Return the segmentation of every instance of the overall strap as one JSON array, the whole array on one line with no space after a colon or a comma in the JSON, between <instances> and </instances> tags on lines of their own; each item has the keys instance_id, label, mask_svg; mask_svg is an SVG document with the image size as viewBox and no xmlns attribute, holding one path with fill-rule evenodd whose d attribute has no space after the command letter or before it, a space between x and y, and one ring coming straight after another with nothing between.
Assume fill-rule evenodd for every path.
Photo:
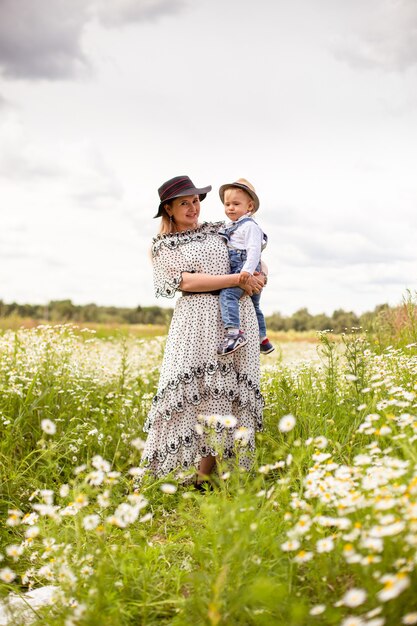
<instances>
[{"instance_id":1,"label":"overall strap","mask_svg":"<svg viewBox=\"0 0 417 626\"><path fill-rule=\"evenodd\" d=\"M223 229L219 230L219 235L223 236L228 242L230 239L230 235L236 231L239 226L248 221L254 221L251 217L247 217L232 223L232 225Z\"/></svg>"}]
</instances>

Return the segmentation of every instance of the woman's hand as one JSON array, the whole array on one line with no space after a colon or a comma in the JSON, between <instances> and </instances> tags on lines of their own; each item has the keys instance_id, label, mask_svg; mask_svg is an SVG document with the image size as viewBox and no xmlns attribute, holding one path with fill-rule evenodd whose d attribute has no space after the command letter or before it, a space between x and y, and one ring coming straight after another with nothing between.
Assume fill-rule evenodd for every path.
<instances>
[{"instance_id":1,"label":"woman's hand","mask_svg":"<svg viewBox=\"0 0 417 626\"><path fill-rule=\"evenodd\" d=\"M260 293L264 285L265 280L263 275L257 272L253 276L247 272L241 272L239 276L239 285L249 296Z\"/></svg>"}]
</instances>

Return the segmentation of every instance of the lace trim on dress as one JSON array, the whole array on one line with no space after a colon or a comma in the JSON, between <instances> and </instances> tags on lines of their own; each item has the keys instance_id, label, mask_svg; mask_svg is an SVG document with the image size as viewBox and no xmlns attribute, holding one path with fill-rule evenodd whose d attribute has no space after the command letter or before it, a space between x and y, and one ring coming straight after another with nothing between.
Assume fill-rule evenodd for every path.
<instances>
[{"instance_id":1,"label":"lace trim on dress","mask_svg":"<svg viewBox=\"0 0 417 626\"><path fill-rule=\"evenodd\" d=\"M181 282L182 278L182 272L178 277L174 278L171 282L166 280L165 280L164 284L160 287L155 287L155 297L157 298L161 296L163 297L172 298L174 297Z\"/></svg>"},{"instance_id":2,"label":"lace trim on dress","mask_svg":"<svg viewBox=\"0 0 417 626\"><path fill-rule=\"evenodd\" d=\"M152 401L152 407L144 426L144 431L148 433L157 415L168 422L174 416L184 411L190 405L198 406L203 401L209 398L216 399L225 397L231 402L238 402L239 410L247 407L256 420L256 430L262 430L262 412L264 404L264 400L260 390L248 375L236 372L232 363L211 362L192 368L169 381L164 388L155 395ZM205 380L203 384L203 389L200 389L199 381L209 376L209 381ZM224 426L219 423L218 432L223 430ZM220 376L220 380L215 380Z\"/></svg>"},{"instance_id":3,"label":"lace trim on dress","mask_svg":"<svg viewBox=\"0 0 417 626\"><path fill-rule=\"evenodd\" d=\"M217 234L219 229L224 226L224 222L220 221L218 222L203 222L197 229L183 231L175 233L167 233L159 235L153 238L152 243L152 257L155 257L158 253L161 247L164 246L170 249L174 249L191 241L204 241L208 234Z\"/></svg>"},{"instance_id":4,"label":"lace trim on dress","mask_svg":"<svg viewBox=\"0 0 417 626\"><path fill-rule=\"evenodd\" d=\"M156 475L165 475L175 470L180 465L181 469L186 470L195 467L196 445L197 442L198 450L198 457L218 456L218 451L208 444L198 445L200 437L196 432L188 431L187 433L171 439L163 448L155 450L147 456L142 457L141 463L144 467L151 468L153 465ZM226 460L236 458L236 445L231 444L223 447L222 452L222 458ZM248 442L244 449L240 451L247 457L254 452L255 448L254 440ZM178 463L178 455L182 450L182 455L181 464Z\"/></svg>"}]
</instances>

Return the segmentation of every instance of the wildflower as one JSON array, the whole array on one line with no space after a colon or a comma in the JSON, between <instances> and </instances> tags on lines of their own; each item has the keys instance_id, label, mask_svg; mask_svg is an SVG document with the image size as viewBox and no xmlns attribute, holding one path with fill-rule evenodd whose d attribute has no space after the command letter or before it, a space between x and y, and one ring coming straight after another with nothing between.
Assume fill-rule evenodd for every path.
<instances>
[{"instance_id":1,"label":"wildflower","mask_svg":"<svg viewBox=\"0 0 417 626\"><path fill-rule=\"evenodd\" d=\"M40 578L44 578L48 580L53 581L54 579L54 574L52 569L49 565L45 565L41 567L40 567L37 573L37 574Z\"/></svg>"},{"instance_id":2,"label":"wildflower","mask_svg":"<svg viewBox=\"0 0 417 626\"><path fill-rule=\"evenodd\" d=\"M129 502L140 510L143 508L148 504L148 500L141 494L137 492L134 493L129 495L128 498Z\"/></svg>"},{"instance_id":3,"label":"wildflower","mask_svg":"<svg viewBox=\"0 0 417 626\"><path fill-rule=\"evenodd\" d=\"M37 503L39 504L33 504L33 508L38 512L40 516L44 516L49 517L53 519L58 519L58 516L57 511L60 507L48 504Z\"/></svg>"},{"instance_id":4,"label":"wildflower","mask_svg":"<svg viewBox=\"0 0 417 626\"><path fill-rule=\"evenodd\" d=\"M14 561L17 561L22 554L23 552L23 545L11 544L7 546L5 550L7 555L12 558L13 558Z\"/></svg>"},{"instance_id":5,"label":"wildflower","mask_svg":"<svg viewBox=\"0 0 417 626\"><path fill-rule=\"evenodd\" d=\"M220 476L222 480L226 480L231 477L229 476L231 475L229 471L227 472L225 472Z\"/></svg>"},{"instance_id":6,"label":"wildflower","mask_svg":"<svg viewBox=\"0 0 417 626\"><path fill-rule=\"evenodd\" d=\"M403 624L409 625L413 624L417 624L417 612L412 612L414 613L409 613L403 616L401 621L402 621Z\"/></svg>"},{"instance_id":7,"label":"wildflower","mask_svg":"<svg viewBox=\"0 0 417 626\"><path fill-rule=\"evenodd\" d=\"M107 490L97 496L97 502L100 507L101 508L105 508L109 506L110 504L110 500L109 493Z\"/></svg>"},{"instance_id":8,"label":"wildflower","mask_svg":"<svg viewBox=\"0 0 417 626\"><path fill-rule=\"evenodd\" d=\"M307 515L302 515L292 530L288 534L294 537L305 534L310 530L312 523L311 518Z\"/></svg>"},{"instance_id":9,"label":"wildflower","mask_svg":"<svg viewBox=\"0 0 417 626\"><path fill-rule=\"evenodd\" d=\"M33 512L32 513L28 513L23 516L22 520L22 524L24 524L32 526L38 520L39 516L37 513Z\"/></svg>"},{"instance_id":10,"label":"wildflower","mask_svg":"<svg viewBox=\"0 0 417 626\"><path fill-rule=\"evenodd\" d=\"M40 530L38 526L32 526L26 530L25 533L25 537L28 539L32 539L39 535L40 531Z\"/></svg>"},{"instance_id":11,"label":"wildflower","mask_svg":"<svg viewBox=\"0 0 417 626\"><path fill-rule=\"evenodd\" d=\"M8 567L7 567L0 569L0 580L1 580L5 583L11 583L16 577L16 573Z\"/></svg>"},{"instance_id":12,"label":"wildflower","mask_svg":"<svg viewBox=\"0 0 417 626\"><path fill-rule=\"evenodd\" d=\"M365 626L366 622L363 621L360 617L354 616L348 616L341 622L340 626Z\"/></svg>"},{"instance_id":13,"label":"wildflower","mask_svg":"<svg viewBox=\"0 0 417 626\"><path fill-rule=\"evenodd\" d=\"M382 576L381 580L384 584L383 589L377 593L378 599L383 602L390 600L396 597L406 589L410 584L410 580L408 576L402 573L394 574L386 574Z\"/></svg>"},{"instance_id":14,"label":"wildflower","mask_svg":"<svg viewBox=\"0 0 417 626\"><path fill-rule=\"evenodd\" d=\"M12 509L7 512L9 516L6 522L6 525L11 526L15 526L20 525L23 514L20 510L14 509Z\"/></svg>"},{"instance_id":15,"label":"wildflower","mask_svg":"<svg viewBox=\"0 0 417 626\"><path fill-rule=\"evenodd\" d=\"M148 512L138 520L139 522L144 523L148 521L151 521L153 517L152 513Z\"/></svg>"},{"instance_id":16,"label":"wildflower","mask_svg":"<svg viewBox=\"0 0 417 626\"><path fill-rule=\"evenodd\" d=\"M327 447L328 443L328 441L326 437L322 436L317 436L314 440L314 444L316 448L321 449L323 449Z\"/></svg>"},{"instance_id":17,"label":"wildflower","mask_svg":"<svg viewBox=\"0 0 417 626\"><path fill-rule=\"evenodd\" d=\"M217 418L219 423L227 428L233 428L236 426L237 422L237 418L232 415L228 415L224 416L218 416Z\"/></svg>"},{"instance_id":18,"label":"wildflower","mask_svg":"<svg viewBox=\"0 0 417 626\"><path fill-rule=\"evenodd\" d=\"M311 616L316 616L321 614L325 611L326 607L325 605L320 604L312 607L309 612Z\"/></svg>"},{"instance_id":19,"label":"wildflower","mask_svg":"<svg viewBox=\"0 0 417 626\"><path fill-rule=\"evenodd\" d=\"M92 465L94 468L103 472L108 472L111 470L111 466L109 462L105 460L99 455L95 455L92 459Z\"/></svg>"},{"instance_id":20,"label":"wildflower","mask_svg":"<svg viewBox=\"0 0 417 626\"><path fill-rule=\"evenodd\" d=\"M89 501L86 495L82 493L80 493L76 496L75 501L75 505L80 509L89 505Z\"/></svg>"},{"instance_id":21,"label":"wildflower","mask_svg":"<svg viewBox=\"0 0 417 626\"><path fill-rule=\"evenodd\" d=\"M282 551L293 551L297 550L300 546L300 542L296 539L295 539L284 542L281 546Z\"/></svg>"},{"instance_id":22,"label":"wildflower","mask_svg":"<svg viewBox=\"0 0 417 626\"><path fill-rule=\"evenodd\" d=\"M242 426L237 429L236 430L234 434L235 441L239 442L241 446L245 446L249 443L251 436L253 432L253 429Z\"/></svg>"},{"instance_id":23,"label":"wildflower","mask_svg":"<svg viewBox=\"0 0 417 626\"><path fill-rule=\"evenodd\" d=\"M346 381L353 382L358 380L358 377L355 375L350 374L346 374L345 377Z\"/></svg>"},{"instance_id":24,"label":"wildflower","mask_svg":"<svg viewBox=\"0 0 417 626\"><path fill-rule=\"evenodd\" d=\"M93 486L98 486L102 484L105 477L105 473L101 470L95 470L97 471L93 471L86 475L85 480L87 483Z\"/></svg>"},{"instance_id":25,"label":"wildflower","mask_svg":"<svg viewBox=\"0 0 417 626\"><path fill-rule=\"evenodd\" d=\"M41 421L41 428L46 434L53 435L56 433L56 424L51 420L46 418L42 420Z\"/></svg>"},{"instance_id":26,"label":"wildflower","mask_svg":"<svg viewBox=\"0 0 417 626\"><path fill-rule=\"evenodd\" d=\"M199 414L198 419L203 421L210 427L215 427L219 422L219 417L223 417L218 415L212 414L214 415L205 415L207 416L200 415Z\"/></svg>"},{"instance_id":27,"label":"wildflower","mask_svg":"<svg viewBox=\"0 0 417 626\"><path fill-rule=\"evenodd\" d=\"M107 485L108 484L116 483L118 478L120 477L121 473L117 471L110 471L107 473L107 477L105 481ZM145 473L145 470L142 472Z\"/></svg>"},{"instance_id":28,"label":"wildflower","mask_svg":"<svg viewBox=\"0 0 417 626\"><path fill-rule=\"evenodd\" d=\"M379 433L382 437L383 436L390 434L392 431L392 430L389 426L385 425L384 425L379 429Z\"/></svg>"},{"instance_id":29,"label":"wildflower","mask_svg":"<svg viewBox=\"0 0 417 626\"><path fill-rule=\"evenodd\" d=\"M294 557L294 561L298 563L302 563L310 561L313 557L313 553L302 550Z\"/></svg>"},{"instance_id":30,"label":"wildflower","mask_svg":"<svg viewBox=\"0 0 417 626\"><path fill-rule=\"evenodd\" d=\"M353 608L359 606L365 602L367 595L366 591L362 589L358 588L352 588L345 593L341 600L341 603L348 607Z\"/></svg>"},{"instance_id":31,"label":"wildflower","mask_svg":"<svg viewBox=\"0 0 417 626\"><path fill-rule=\"evenodd\" d=\"M146 470L146 468L140 467L131 467L128 472L131 476L137 477L141 477L145 474Z\"/></svg>"},{"instance_id":32,"label":"wildflower","mask_svg":"<svg viewBox=\"0 0 417 626\"><path fill-rule=\"evenodd\" d=\"M54 494L53 490L48 489L44 489L39 492L42 499L46 504L53 504Z\"/></svg>"},{"instance_id":33,"label":"wildflower","mask_svg":"<svg viewBox=\"0 0 417 626\"><path fill-rule=\"evenodd\" d=\"M139 514L140 508L139 506L132 506L126 503L121 503L116 509L113 515L107 518L107 522L118 527L123 528L135 522Z\"/></svg>"},{"instance_id":34,"label":"wildflower","mask_svg":"<svg viewBox=\"0 0 417 626\"><path fill-rule=\"evenodd\" d=\"M138 437L138 438L133 439L130 443L131 446L140 451L144 449L145 445L145 441L142 439Z\"/></svg>"},{"instance_id":35,"label":"wildflower","mask_svg":"<svg viewBox=\"0 0 417 626\"><path fill-rule=\"evenodd\" d=\"M379 538L379 537L392 536L396 535L402 532L405 528L405 523L400 520L391 524L387 524L386 526L375 526L370 529L369 532L370 537Z\"/></svg>"},{"instance_id":36,"label":"wildflower","mask_svg":"<svg viewBox=\"0 0 417 626\"><path fill-rule=\"evenodd\" d=\"M62 484L59 490L59 495L63 498L67 497L69 494L70 488L68 484Z\"/></svg>"},{"instance_id":37,"label":"wildflower","mask_svg":"<svg viewBox=\"0 0 417 626\"><path fill-rule=\"evenodd\" d=\"M333 550L334 548L334 542L332 538L331 537L327 537L317 541L316 546L317 552L322 553L329 552Z\"/></svg>"},{"instance_id":38,"label":"wildflower","mask_svg":"<svg viewBox=\"0 0 417 626\"><path fill-rule=\"evenodd\" d=\"M279 422L278 427L281 432L289 432L295 427L296 421L295 417L293 415L289 414L282 417Z\"/></svg>"},{"instance_id":39,"label":"wildflower","mask_svg":"<svg viewBox=\"0 0 417 626\"><path fill-rule=\"evenodd\" d=\"M100 517L96 514L92 514L84 517L82 523L85 530L91 530L96 529L100 522Z\"/></svg>"},{"instance_id":40,"label":"wildflower","mask_svg":"<svg viewBox=\"0 0 417 626\"><path fill-rule=\"evenodd\" d=\"M365 548L366 549L371 550L374 552L382 552L383 550L384 545L383 540L379 537L375 537L367 536L369 537L364 537L361 541L361 546Z\"/></svg>"},{"instance_id":41,"label":"wildflower","mask_svg":"<svg viewBox=\"0 0 417 626\"><path fill-rule=\"evenodd\" d=\"M163 483L160 488L163 493L168 494L174 494L177 490L177 486L173 484L167 483Z\"/></svg>"}]
</instances>

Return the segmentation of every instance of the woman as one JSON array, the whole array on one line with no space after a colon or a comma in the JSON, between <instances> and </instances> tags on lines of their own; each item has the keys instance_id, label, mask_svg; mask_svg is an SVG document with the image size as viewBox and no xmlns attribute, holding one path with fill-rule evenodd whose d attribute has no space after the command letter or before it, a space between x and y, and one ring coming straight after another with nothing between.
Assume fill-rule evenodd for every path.
<instances>
[{"instance_id":1,"label":"woman","mask_svg":"<svg viewBox=\"0 0 417 626\"><path fill-rule=\"evenodd\" d=\"M198 189L187 176L178 176L164 183L159 189L160 203L156 217L161 217L160 234L153 240L152 257L156 296L173 297L178 290L183 295L177 300L168 335L158 388L144 429L148 436L143 457L144 462L156 476L164 476L173 470L197 467L200 480L212 471L218 451L227 459L235 455L236 437L246 436L248 444L239 456L239 462L243 467L250 468L250 452L254 450L255 431L261 429L263 400L259 390L259 349L257 320L251 298L243 296L240 302L240 316L249 342L235 353L219 359L217 349L224 336L218 297L220 289L238 285L239 275L229 274L230 269L227 248L218 231L224 223L199 223L200 204L212 186ZM261 290L264 281L262 276L252 276L246 285L239 285L250 295ZM210 418L212 425L209 429L203 427L204 418ZM222 416L235 416L237 423L231 418L222 420Z\"/></svg>"}]
</instances>

